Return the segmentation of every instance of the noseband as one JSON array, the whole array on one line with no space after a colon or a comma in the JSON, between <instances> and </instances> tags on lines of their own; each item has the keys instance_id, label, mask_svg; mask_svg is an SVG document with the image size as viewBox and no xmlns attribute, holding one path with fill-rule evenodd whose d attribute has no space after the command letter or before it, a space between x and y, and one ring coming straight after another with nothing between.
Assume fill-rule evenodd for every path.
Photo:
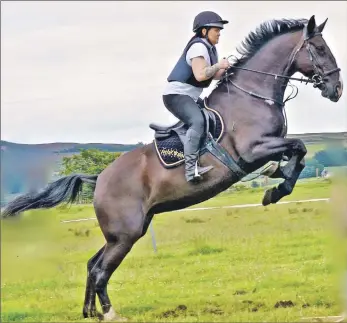
<instances>
[{"instance_id":1,"label":"noseband","mask_svg":"<svg viewBox=\"0 0 347 323\"><path fill-rule=\"evenodd\" d=\"M239 86L229 79L229 76L233 75L233 73L228 74L228 70L237 69L243 70L256 73L272 76L276 79L280 78L302 82L306 83L304 84L312 83L314 88L324 84L324 79L325 77L341 70L340 68L336 68L326 72L320 73L318 66L319 66L318 61L311 48L312 45L308 42L308 40L322 33L317 32L302 39L303 40L299 43L295 52L292 56L288 69L291 67L294 61L297 54L305 44L313 67L314 73L310 78L296 78L283 75L265 72L246 68L240 67L232 66L226 71L225 75L222 80L227 82L228 94L229 92L228 82L240 90L252 96L262 99L274 102L281 106L285 106L285 102L296 97L298 90L294 97L290 97L293 91L283 103L274 99L270 98L248 91L243 88ZM228 58L235 55L230 55Z\"/></svg>"}]
</instances>

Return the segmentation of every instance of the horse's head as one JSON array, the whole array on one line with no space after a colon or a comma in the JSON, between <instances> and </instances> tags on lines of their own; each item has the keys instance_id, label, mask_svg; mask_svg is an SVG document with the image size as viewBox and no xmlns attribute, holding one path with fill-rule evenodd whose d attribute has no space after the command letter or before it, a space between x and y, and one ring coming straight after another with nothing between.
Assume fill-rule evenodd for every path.
<instances>
[{"instance_id":1,"label":"horse's head","mask_svg":"<svg viewBox=\"0 0 347 323\"><path fill-rule=\"evenodd\" d=\"M328 97L332 102L337 102L341 96L343 91L343 85L341 75L334 56L322 36L322 32L326 23L327 19L319 26L316 25L315 17L312 16L303 30L302 44L298 51L294 61L297 69L299 72L315 81L314 86L320 89L323 97Z\"/></svg>"}]
</instances>

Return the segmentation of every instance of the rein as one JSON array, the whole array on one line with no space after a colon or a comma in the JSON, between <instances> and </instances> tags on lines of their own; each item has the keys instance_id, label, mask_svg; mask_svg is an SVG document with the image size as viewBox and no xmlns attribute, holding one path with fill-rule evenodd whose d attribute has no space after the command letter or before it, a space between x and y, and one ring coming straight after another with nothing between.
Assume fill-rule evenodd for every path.
<instances>
[{"instance_id":1,"label":"rein","mask_svg":"<svg viewBox=\"0 0 347 323\"><path fill-rule=\"evenodd\" d=\"M236 67L232 66L228 69L238 69L253 72L266 75L272 76L276 79L278 78L282 78L290 80L294 80L307 83L316 83L316 80L312 78L308 78L304 79L303 77L301 78L296 78L283 75L279 74L265 72L252 69L245 68L241 67ZM232 73L224 75L226 78L234 74ZM229 55L227 59L232 56L235 56L233 55ZM332 73L331 71L330 73L326 75L328 75ZM331 70L334 71L336 70Z\"/></svg>"}]
</instances>

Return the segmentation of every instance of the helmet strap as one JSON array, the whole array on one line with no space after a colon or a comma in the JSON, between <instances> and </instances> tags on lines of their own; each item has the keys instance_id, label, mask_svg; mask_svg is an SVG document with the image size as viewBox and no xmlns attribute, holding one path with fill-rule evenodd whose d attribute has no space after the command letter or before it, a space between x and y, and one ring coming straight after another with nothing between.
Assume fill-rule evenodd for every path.
<instances>
[{"instance_id":1,"label":"helmet strap","mask_svg":"<svg viewBox=\"0 0 347 323\"><path fill-rule=\"evenodd\" d=\"M208 32L210 31L211 27L203 27L206 29L206 33L205 38L208 42L208 43L212 45L208 38Z\"/></svg>"}]
</instances>

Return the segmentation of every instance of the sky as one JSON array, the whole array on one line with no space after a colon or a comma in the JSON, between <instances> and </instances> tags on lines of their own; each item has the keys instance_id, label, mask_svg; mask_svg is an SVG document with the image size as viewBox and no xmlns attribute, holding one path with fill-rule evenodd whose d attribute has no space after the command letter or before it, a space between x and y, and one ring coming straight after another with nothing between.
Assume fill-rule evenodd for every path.
<instances>
[{"instance_id":1,"label":"sky","mask_svg":"<svg viewBox=\"0 0 347 323\"><path fill-rule=\"evenodd\" d=\"M1 1L1 139L21 143L77 142L82 143L94 142L131 144L141 141L147 143L152 141L154 133L148 126L152 122L170 125L178 120L166 110L162 100L162 93L166 84L166 78L175 64L188 40L192 37L192 25L195 15L204 10L214 11L230 22L223 30L217 47L220 57L236 54L236 49L244 38L261 23L269 19L292 18L309 18L314 14L318 25L328 18L323 34L342 71L343 81L347 83L347 1L261 1L257 2L247 1L194 1L190 2L170 1L137 2L107 1ZM326 132L347 131L347 111L346 88L338 104L322 97L319 91L308 85L293 82L300 88L298 96L286 104L289 133ZM209 94L215 85L214 81L211 86L203 91L203 97Z\"/></svg>"}]
</instances>

